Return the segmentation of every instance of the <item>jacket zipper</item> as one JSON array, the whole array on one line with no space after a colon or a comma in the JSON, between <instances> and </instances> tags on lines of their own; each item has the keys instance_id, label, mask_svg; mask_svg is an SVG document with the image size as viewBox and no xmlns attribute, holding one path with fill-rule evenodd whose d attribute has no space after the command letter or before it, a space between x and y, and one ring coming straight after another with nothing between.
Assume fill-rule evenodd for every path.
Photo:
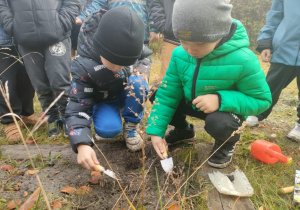
<instances>
[{"instance_id":1,"label":"jacket zipper","mask_svg":"<svg viewBox=\"0 0 300 210\"><path fill-rule=\"evenodd\" d=\"M298 58L299 56L300 46L299 44L298 52L296 57L295 66L297 65Z\"/></svg>"},{"instance_id":2,"label":"jacket zipper","mask_svg":"<svg viewBox=\"0 0 300 210\"><path fill-rule=\"evenodd\" d=\"M36 27L37 22L36 11L34 0L31 0L32 4L32 10L34 19L37 32L39 40L40 44L41 42L41 40L39 31L37 25Z\"/></svg>"},{"instance_id":3,"label":"jacket zipper","mask_svg":"<svg viewBox=\"0 0 300 210\"><path fill-rule=\"evenodd\" d=\"M200 69L200 65L202 60L201 58L199 59L197 59L197 65L193 76L192 91L192 99L193 101L196 97L195 95L196 89L195 91L196 87L196 83L198 75Z\"/></svg>"}]
</instances>

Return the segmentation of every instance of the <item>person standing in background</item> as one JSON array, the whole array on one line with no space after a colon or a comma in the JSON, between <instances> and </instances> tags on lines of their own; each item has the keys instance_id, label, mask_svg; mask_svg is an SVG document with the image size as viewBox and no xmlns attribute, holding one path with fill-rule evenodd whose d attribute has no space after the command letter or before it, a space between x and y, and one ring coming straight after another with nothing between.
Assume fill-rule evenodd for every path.
<instances>
[{"instance_id":1,"label":"person standing in background","mask_svg":"<svg viewBox=\"0 0 300 210\"><path fill-rule=\"evenodd\" d=\"M151 0L150 3L151 14L153 19L154 25L158 32L164 35L164 36L161 55L161 60L160 81L161 81L165 75L170 61L173 50L180 45L180 41L174 36L172 25L172 18L173 8L175 0Z\"/></svg>"},{"instance_id":2,"label":"person standing in background","mask_svg":"<svg viewBox=\"0 0 300 210\"><path fill-rule=\"evenodd\" d=\"M144 44L149 44L157 42L159 37L158 33L153 24L152 18L150 12L150 7L149 5L151 0L138 0L140 1L134 0L94 0L89 8L83 8L80 14L76 19L76 24L80 25L85 21L86 17L97 10L103 9L108 10L124 5L129 7L132 11L139 15L143 22L145 27L145 31Z\"/></svg>"},{"instance_id":3,"label":"person standing in background","mask_svg":"<svg viewBox=\"0 0 300 210\"><path fill-rule=\"evenodd\" d=\"M271 8L266 16L266 24L259 33L257 41L258 45L257 49L261 54L262 61L271 63L266 79L272 94L272 104L270 108L258 115L248 117L246 122L248 127L257 126L259 122L267 118L276 104L283 89L288 85L297 77L297 85L299 90L300 84L300 26L299 22L300 16L300 1L296 0L273 0ZM300 103L297 108L297 117L299 118L295 124L295 127L286 135L289 139L300 142ZM300 96L298 91L298 98Z\"/></svg>"},{"instance_id":4,"label":"person standing in background","mask_svg":"<svg viewBox=\"0 0 300 210\"><path fill-rule=\"evenodd\" d=\"M39 119L34 113L33 101L34 95L34 90L29 79L22 61L20 58L17 47L13 42L13 38L4 33L3 29L0 25L0 84L4 87L7 81L7 85L9 96L9 100L13 113L21 117L23 121L26 125L33 125L37 123ZM13 119L11 116L5 116L0 119L1 123L5 126L4 131L7 139L9 143L15 143L21 140L21 136ZM10 112L4 98L2 94L0 94L0 117Z\"/></svg>"},{"instance_id":5,"label":"person standing in background","mask_svg":"<svg viewBox=\"0 0 300 210\"><path fill-rule=\"evenodd\" d=\"M33 86L38 96L43 111L45 111L60 94L64 92L56 104L51 107L47 114L48 118L48 128L47 133L48 137L53 137L59 135L65 124L64 117L70 86L71 45L70 37L72 28L75 23L75 19L78 15L80 8L80 0L64 0L38 1L32 0L14 1L0 0L0 22L6 34L14 37L18 44L18 48L24 60L26 70Z\"/></svg>"}]
</instances>

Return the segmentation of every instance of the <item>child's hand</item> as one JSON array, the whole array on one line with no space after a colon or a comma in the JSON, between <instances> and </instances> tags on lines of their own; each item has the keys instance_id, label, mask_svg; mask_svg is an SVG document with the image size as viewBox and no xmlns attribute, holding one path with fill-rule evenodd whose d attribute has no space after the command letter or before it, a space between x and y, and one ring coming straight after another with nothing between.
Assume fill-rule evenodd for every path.
<instances>
[{"instance_id":1,"label":"child's hand","mask_svg":"<svg viewBox=\"0 0 300 210\"><path fill-rule=\"evenodd\" d=\"M192 101L192 104L196 106L198 108L205 113L211 113L218 110L219 108L219 97L215 94L209 94L205 95L199 96Z\"/></svg>"},{"instance_id":2,"label":"child's hand","mask_svg":"<svg viewBox=\"0 0 300 210\"><path fill-rule=\"evenodd\" d=\"M80 25L80 27L83 23L83 21L78 17L76 17L75 23L77 24L75 25Z\"/></svg>"},{"instance_id":3,"label":"child's hand","mask_svg":"<svg viewBox=\"0 0 300 210\"><path fill-rule=\"evenodd\" d=\"M159 157L162 159L164 159L162 154L164 153L164 149L163 144L167 145L166 146L166 150L168 150L168 147L166 142L165 139L160 138L162 137L151 135L151 138L152 144Z\"/></svg>"},{"instance_id":4,"label":"child's hand","mask_svg":"<svg viewBox=\"0 0 300 210\"><path fill-rule=\"evenodd\" d=\"M96 165L99 165L99 163L97 159L96 154L92 147L91 147L87 145L80 145L77 147L78 153L77 160L80 165L89 170L93 171L97 171L97 169Z\"/></svg>"}]
</instances>

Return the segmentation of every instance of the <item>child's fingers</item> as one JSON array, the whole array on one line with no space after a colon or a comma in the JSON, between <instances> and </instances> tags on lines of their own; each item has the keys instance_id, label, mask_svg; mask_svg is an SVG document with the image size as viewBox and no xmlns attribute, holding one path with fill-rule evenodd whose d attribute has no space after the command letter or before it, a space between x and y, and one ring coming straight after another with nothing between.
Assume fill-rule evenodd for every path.
<instances>
[{"instance_id":1,"label":"child's fingers","mask_svg":"<svg viewBox=\"0 0 300 210\"><path fill-rule=\"evenodd\" d=\"M95 152L91 154L91 157L95 165L99 165L100 164L98 160L97 161L97 157L95 153Z\"/></svg>"},{"instance_id":2,"label":"child's fingers","mask_svg":"<svg viewBox=\"0 0 300 210\"><path fill-rule=\"evenodd\" d=\"M159 146L160 145L155 144L157 145L153 145L156 152L161 159L164 159L162 154L161 149Z\"/></svg>"}]
</instances>

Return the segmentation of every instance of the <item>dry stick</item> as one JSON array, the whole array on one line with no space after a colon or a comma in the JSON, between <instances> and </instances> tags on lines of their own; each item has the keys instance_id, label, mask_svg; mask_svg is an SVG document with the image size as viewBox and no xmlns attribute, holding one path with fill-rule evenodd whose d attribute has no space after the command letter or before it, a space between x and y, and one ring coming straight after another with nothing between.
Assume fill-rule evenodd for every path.
<instances>
[{"instance_id":1,"label":"dry stick","mask_svg":"<svg viewBox=\"0 0 300 210\"><path fill-rule=\"evenodd\" d=\"M223 144L220 145L206 160L199 166L195 169L195 170L187 179L173 195L170 199L165 205L163 208L167 208L165 207L170 203L171 199L173 199L176 194L179 193L182 187L185 186L185 185L196 173L209 159L211 157L225 144L228 140L236 134L242 133L241 132L244 128L246 124L246 122L242 122L244 123L235 131L231 134L229 138L224 141Z\"/></svg>"},{"instance_id":2,"label":"dry stick","mask_svg":"<svg viewBox=\"0 0 300 210\"><path fill-rule=\"evenodd\" d=\"M111 170L112 171L115 173L112 168L110 164L105 156L101 150L96 144L94 140L89 135L89 137L94 144L95 146L104 158L106 162ZM131 207L132 209L136 210L132 203L130 201L125 193L125 192L122 187L117 177L116 176L116 180L119 186L122 191L122 193L125 197L127 201Z\"/></svg>"},{"instance_id":3,"label":"dry stick","mask_svg":"<svg viewBox=\"0 0 300 210\"><path fill-rule=\"evenodd\" d=\"M136 198L137 194L141 187L143 183L141 183L134 197L133 198L132 202L134 202L135 198ZM149 171L156 160L158 158L156 157L152 162L149 167L148 170ZM146 178L148 174L146 174L145 178ZM128 210L130 208L129 206Z\"/></svg>"},{"instance_id":4,"label":"dry stick","mask_svg":"<svg viewBox=\"0 0 300 210\"><path fill-rule=\"evenodd\" d=\"M64 91L62 91L57 97L49 106L44 112L44 115L48 114L47 113L53 105L57 104L56 103L61 97L64 93ZM48 119L44 118L46 119L43 119L37 122L32 130L29 135L30 136L32 136L35 131Z\"/></svg>"},{"instance_id":5,"label":"dry stick","mask_svg":"<svg viewBox=\"0 0 300 210\"><path fill-rule=\"evenodd\" d=\"M240 195L236 200L234 204L233 205L231 210L233 210L236 204L240 198Z\"/></svg>"},{"instance_id":6,"label":"dry stick","mask_svg":"<svg viewBox=\"0 0 300 210\"><path fill-rule=\"evenodd\" d=\"M144 130L142 136L143 143L142 148L142 190L141 194L142 200L142 209L144 209L144 200L145 184L145 161L146 157L145 152L145 144L146 140L145 135L145 128L143 128ZM143 88L143 104L145 104L145 87L141 85L141 88ZM145 122L145 118L144 118L142 122ZM143 108L144 110L144 106L142 106Z\"/></svg>"},{"instance_id":7,"label":"dry stick","mask_svg":"<svg viewBox=\"0 0 300 210\"><path fill-rule=\"evenodd\" d=\"M18 59L20 58L16 58L15 56L9 56L14 58L17 60L15 61L10 65L3 71L2 72L0 75L0 76L7 71L10 67L14 65L15 63L19 62L23 63ZM40 53L36 52L31 52L26 54L19 59L21 59L28 55L32 53L40 54L42 56ZM9 55L10 54L2 53L3 54Z\"/></svg>"},{"instance_id":8,"label":"dry stick","mask_svg":"<svg viewBox=\"0 0 300 210\"><path fill-rule=\"evenodd\" d=\"M113 210L115 207L116 206L123 195L122 193L112 208ZM124 190L124 193L126 191L128 186L126 186Z\"/></svg>"},{"instance_id":9,"label":"dry stick","mask_svg":"<svg viewBox=\"0 0 300 210\"><path fill-rule=\"evenodd\" d=\"M28 156L30 160L32 166L35 171L35 166L33 160L32 160L30 152L27 146L24 138L19 125L17 122L16 118L13 114L12 117L17 127L18 131L20 134ZM0 86L0 90L3 96L8 107L10 112L13 113L13 111L10 105L9 99L8 98L10 97L6 97L10 94L9 93L7 85L7 81L5 85L6 86L7 94L6 96L3 86ZM46 204L48 209L51 210L50 204L42 184L38 174L36 172L35 175L37 179L38 183L41 188Z\"/></svg>"}]
</instances>

